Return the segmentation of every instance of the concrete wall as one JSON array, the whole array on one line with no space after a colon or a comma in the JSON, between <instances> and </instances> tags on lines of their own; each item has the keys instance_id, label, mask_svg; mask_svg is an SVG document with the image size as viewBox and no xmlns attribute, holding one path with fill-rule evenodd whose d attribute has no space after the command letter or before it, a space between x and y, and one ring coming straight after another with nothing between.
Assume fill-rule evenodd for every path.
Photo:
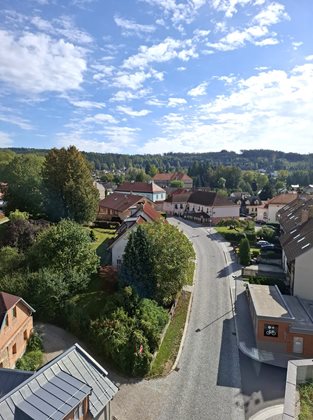
<instances>
[{"instance_id":1,"label":"concrete wall","mask_svg":"<svg viewBox=\"0 0 313 420\"><path fill-rule=\"evenodd\" d=\"M311 249L297 258L296 257L295 263L294 286L293 291L294 295L306 299L313 300L313 267L312 263L313 259L313 249Z\"/></svg>"},{"instance_id":2,"label":"concrete wall","mask_svg":"<svg viewBox=\"0 0 313 420\"><path fill-rule=\"evenodd\" d=\"M14 368L16 362L24 353L26 349L27 341L33 329L33 321L32 317L29 313L29 311L22 302L18 302L15 306L16 310L16 318L13 314L13 307L7 312L8 322L7 326L5 320L0 333L0 366L7 368Z\"/></svg>"}]
</instances>

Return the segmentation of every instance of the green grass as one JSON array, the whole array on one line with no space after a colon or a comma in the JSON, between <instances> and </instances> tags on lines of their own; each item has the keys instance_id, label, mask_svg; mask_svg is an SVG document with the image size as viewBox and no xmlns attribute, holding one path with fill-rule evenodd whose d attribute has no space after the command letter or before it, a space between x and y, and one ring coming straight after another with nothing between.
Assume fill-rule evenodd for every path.
<instances>
[{"instance_id":1,"label":"green grass","mask_svg":"<svg viewBox=\"0 0 313 420\"><path fill-rule=\"evenodd\" d=\"M149 375L150 377L166 375L172 367L175 361L180 345L183 333L187 315L188 307L191 295L188 291L184 293L185 298L181 295L179 299L175 313L169 325L162 343L155 359L152 364L151 369Z\"/></svg>"},{"instance_id":2,"label":"green grass","mask_svg":"<svg viewBox=\"0 0 313 420\"><path fill-rule=\"evenodd\" d=\"M300 396L300 409L299 420L312 420L313 418L313 383L307 383L305 384L299 385L298 389Z\"/></svg>"},{"instance_id":3,"label":"green grass","mask_svg":"<svg viewBox=\"0 0 313 420\"><path fill-rule=\"evenodd\" d=\"M225 233L239 233L244 231L245 230L241 227L237 227L236 229L229 229L229 227L227 226L217 226L216 225L215 230L222 235Z\"/></svg>"},{"instance_id":4,"label":"green grass","mask_svg":"<svg viewBox=\"0 0 313 420\"><path fill-rule=\"evenodd\" d=\"M101 260L101 265L109 264L110 258L110 254L108 250L109 240L115 237L115 231L107 229L99 228L92 228L93 232L94 232L96 237L96 241L92 243L92 248L96 250L97 255L100 256ZM88 232L92 229L88 228Z\"/></svg>"},{"instance_id":5,"label":"green grass","mask_svg":"<svg viewBox=\"0 0 313 420\"><path fill-rule=\"evenodd\" d=\"M107 296L106 292L102 290L93 291L79 294L69 300L74 303L78 306L80 311L88 314L90 319L94 319L100 316L102 311L103 311L104 301Z\"/></svg>"},{"instance_id":6,"label":"green grass","mask_svg":"<svg viewBox=\"0 0 313 420\"><path fill-rule=\"evenodd\" d=\"M187 273L186 285L193 285L193 281L195 268L195 262L191 262L188 268Z\"/></svg>"}]
</instances>

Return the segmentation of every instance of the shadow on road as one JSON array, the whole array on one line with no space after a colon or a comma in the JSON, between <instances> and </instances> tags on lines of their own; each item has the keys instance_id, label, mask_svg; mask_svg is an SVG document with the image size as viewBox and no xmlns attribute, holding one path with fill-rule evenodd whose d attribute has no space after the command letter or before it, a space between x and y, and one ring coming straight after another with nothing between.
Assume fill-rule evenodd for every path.
<instances>
[{"instance_id":1,"label":"shadow on road","mask_svg":"<svg viewBox=\"0 0 313 420\"><path fill-rule=\"evenodd\" d=\"M233 318L223 320L223 324L222 339L221 343L219 363L218 369L217 384L219 386L238 388L240 389L241 385L240 377L239 372L239 367L235 360L236 354L232 354L230 351L234 346L233 340L235 340L234 331L234 322Z\"/></svg>"},{"instance_id":2,"label":"shadow on road","mask_svg":"<svg viewBox=\"0 0 313 420\"><path fill-rule=\"evenodd\" d=\"M197 328L195 331L196 333L197 331L197 333L202 331L214 324L216 322L220 320L226 316L227 315L231 313L232 313L232 308L231 310L225 313L211 322L205 326L201 328Z\"/></svg>"},{"instance_id":3,"label":"shadow on road","mask_svg":"<svg viewBox=\"0 0 313 420\"><path fill-rule=\"evenodd\" d=\"M218 272L217 273L217 278L223 278L229 276L227 275L232 275L233 273L238 271L239 267L238 263L233 261L228 265L224 267L223 268L223 269Z\"/></svg>"}]
</instances>

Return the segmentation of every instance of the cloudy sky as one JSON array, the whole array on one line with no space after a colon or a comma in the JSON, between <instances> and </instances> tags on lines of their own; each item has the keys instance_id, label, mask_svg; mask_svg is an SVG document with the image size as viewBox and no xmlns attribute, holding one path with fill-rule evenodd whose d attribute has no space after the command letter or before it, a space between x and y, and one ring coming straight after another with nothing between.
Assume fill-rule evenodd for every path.
<instances>
[{"instance_id":1,"label":"cloudy sky","mask_svg":"<svg viewBox=\"0 0 313 420\"><path fill-rule=\"evenodd\" d=\"M308 153L313 151L313 0L307 0L5 0L1 0L0 21L0 147L58 147L73 144L86 151L133 153L196 152L261 148Z\"/></svg>"}]
</instances>

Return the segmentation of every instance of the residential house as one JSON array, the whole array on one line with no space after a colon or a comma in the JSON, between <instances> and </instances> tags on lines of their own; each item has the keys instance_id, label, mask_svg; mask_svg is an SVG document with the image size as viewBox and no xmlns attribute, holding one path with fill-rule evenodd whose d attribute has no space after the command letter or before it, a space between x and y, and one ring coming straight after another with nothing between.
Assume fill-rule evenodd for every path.
<instances>
[{"instance_id":1,"label":"residential house","mask_svg":"<svg viewBox=\"0 0 313 420\"><path fill-rule=\"evenodd\" d=\"M153 182L125 182L119 185L115 191L115 193L124 194L135 194L143 196L147 198L153 202L158 202L166 200L166 193L164 189L163 189Z\"/></svg>"},{"instance_id":2,"label":"residential house","mask_svg":"<svg viewBox=\"0 0 313 420\"><path fill-rule=\"evenodd\" d=\"M224 219L239 218L239 213L240 205L235 204L228 198L220 196L217 192L211 191L193 191L195 192L188 193L174 194L167 199L164 203L163 208L166 213L170 215L175 215L182 216L188 219L203 223L211 223L216 224L219 220Z\"/></svg>"},{"instance_id":3,"label":"residential house","mask_svg":"<svg viewBox=\"0 0 313 420\"><path fill-rule=\"evenodd\" d=\"M147 202L152 202L144 196L132 194L112 193L104 199L99 202L99 207L98 211L97 220L116 221L122 221L129 217L133 213L137 210L138 205L146 203Z\"/></svg>"},{"instance_id":4,"label":"residential house","mask_svg":"<svg viewBox=\"0 0 313 420\"><path fill-rule=\"evenodd\" d=\"M160 212L156 211L150 204L146 203L145 204L138 206L137 210L129 218L125 219L120 227L117 232L117 236L114 240L110 247L112 255L112 266L119 269L122 263L123 257L128 240L131 232L137 229L138 226L144 223L157 221L163 218Z\"/></svg>"},{"instance_id":5,"label":"residential house","mask_svg":"<svg viewBox=\"0 0 313 420\"><path fill-rule=\"evenodd\" d=\"M287 204L288 204L297 199L298 196L297 193L283 193L285 194L280 194L267 201L264 205L257 208L257 220L268 222L272 223L277 221L276 216L278 211L283 208Z\"/></svg>"},{"instance_id":6,"label":"residential house","mask_svg":"<svg viewBox=\"0 0 313 420\"><path fill-rule=\"evenodd\" d=\"M36 311L20 297L3 292L0 292L0 367L10 368L14 368L16 362L25 352L28 340L33 330L33 322L32 313Z\"/></svg>"},{"instance_id":7,"label":"residential house","mask_svg":"<svg viewBox=\"0 0 313 420\"><path fill-rule=\"evenodd\" d=\"M70 420L74 419L85 420L95 419L100 420L111 420L110 402L119 389L108 377L107 371L76 343L75 345L35 372L29 372L5 369L0 369L0 420L42 420L46 419L57 420Z\"/></svg>"},{"instance_id":8,"label":"residential house","mask_svg":"<svg viewBox=\"0 0 313 420\"><path fill-rule=\"evenodd\" d=\"M230 198L235 204L240 205L240 214L243 215L248 215L253 216L257 215L258 208L263 206L262 202L259 198L258 196L251 196L250 194L246 193L231 193Z\"/></svg>"},{"instance_id":9,"label":"residential house","mask_svg":"<svg viewBox=\"0 0 313 420\"><path fill-rule=\"evenodd\" d=\"M312 264L313 256L313 197L309 195L303 195L286 206L278 212L277 217L281 227L281 233L280 241L282 248L282 264L292 294L301 298L313 300L313 268Z\"/></svg>"},{"instance_id":10,"label":"residential house","mask_svg":"<svg viewBox=\"0 0 313 420\"><path fill-rule=\"evenodd\" d=\"M163 188L170 187L172 181L179 181L183 182L182 188L187 189L192 189L193 185L193 181L191 177L190 178L187 174L180 172L175 172L173 173L159 173L157 174L153 177L153 181L158 185Z\"/></svg>"},{"instance_id":11,"label":"residential house","mask_svg":"<svg viewBox=\"0 0 313 420\"><path fill-rule=\"evenodd\" d=\"M258 349L270 352L290 355L290 358L303 357L313 357L313 301L293 296L281 294L277 286L249 284L248 286L247 293L253 325L256 342Z\"/></svg>"}]
</instances>

